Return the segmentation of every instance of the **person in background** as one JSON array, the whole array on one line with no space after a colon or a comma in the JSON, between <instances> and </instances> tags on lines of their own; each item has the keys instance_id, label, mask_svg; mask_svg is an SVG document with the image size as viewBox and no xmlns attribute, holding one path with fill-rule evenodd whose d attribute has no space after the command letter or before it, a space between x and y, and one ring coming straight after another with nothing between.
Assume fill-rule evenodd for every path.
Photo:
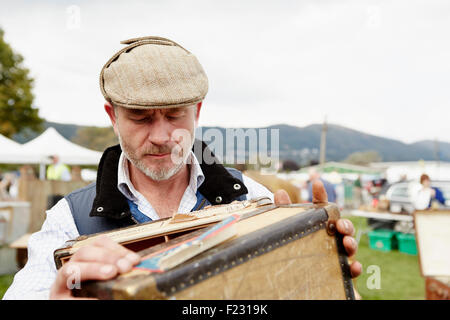
<instances>
[{"instance_id":1,"label":"person in background","mask_svg":"<svg viewBox=\"0 0 450 320\"><path fill-rule=\"evenodd\" d=\"M5 173L2 179L0 179L0 200L3 201L8 201L14 199L16 196L16 187L17 189L16 182L16 177L14 173Z\"/></svg>"},{"instance_id":2,"label":"person in background","mask_svg":"<svg viewBox=\"0 0 450 320\"><path fill-rule=\"evenodd\" d=\"M428 209L435 206L439 207L441 205L445 205L445 201L446 201L442 192L439 188L431 186L431 180L427 174L422 174L420 178L420 182L422 186L417 192L414 199L414 205L417 210L421 210Z\"/></svg>"},{"instance_id":3,"label":"person in background","mask_svg":"<svg viewBox=\"0 0 450 320\"><path fill-rule=\"evenodd\" d=\"M408 181L407 174L401 174L398 182L406 182Z\"/></svg>"},{"instance_id":4,"label":"person in background","mask_svg":"<svg viewBox=\"0 0 450 320\"><path fill-rule=\"evenodd\" d=\"M312 168L308 171L309 175L308 190L309 196L308 201L311 202L313 198L312 190L312 186L314 182L314 181L319 180L323 183L324 186L328 196L328 202L332 202L336 203L337 195L336 197L336 192L334 187L331 183L324 179L320 177L320 175L317 171L316 169Z\"/></svg>"},{"instance_id":5,"label":"person in background","mask_svg":"<svg viewBox=\"0 0 450 320\"><path fill-rule=\"evenodd\" d=\"M353 200L354 208L357 209L363 204L362 191L362 182L361 175L358 175L358 176L353 185Z\"/></svg>"},{"instance_id":6,"label":"person in background","mask_svg":"<svg viewBox=\"0 0 450 320\"><path fill-rule=\"evenodd\" d=\"M68 166L60 162L59 156L57 155L53 155L49 157L51 158L52 164L48 166L47 171L47 180L55 180L70 181L71 179L71 175L70 170Z\"/></svg>"}]
</instances>

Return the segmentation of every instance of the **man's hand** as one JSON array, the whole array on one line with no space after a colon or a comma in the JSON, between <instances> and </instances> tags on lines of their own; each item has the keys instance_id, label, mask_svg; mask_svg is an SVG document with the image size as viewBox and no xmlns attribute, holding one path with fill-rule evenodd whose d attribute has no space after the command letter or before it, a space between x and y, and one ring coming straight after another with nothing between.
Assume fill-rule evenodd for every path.
<instances>
[{"instance_id":1,"label":"man's hand","mask_svg":"<svg viewBox=\"0 0 450 320\"><path fill-rule=\"evenodd\" d=\"M89 280L107 280L112 278L119 274L129 272L140 260L140 256L113 241L106 236L102 236L89 245L80 249L71 257L70 261L65 264L59 269L54 283L50 292L50 299L75 299L71 294L71 289L80 285L82 281Z\"/></svg>"},{"instance_id":2,"label":"man's hand","mask_svg":"<svg viewBox=\"0 0 450 320\"><path fill-rule=\"evenodd\" d=\"M343 239L343 243L349 257L351 257L356 254L358 245L356 241L353 237L354 233L354 227L351 221L347 219L339 219L336 223L336 227L338 232L344 235ZM312 188L313 198L313 203L317 204L324 203L328 202L327 194L322 182L319 179L313 182ZM274 193L274 201L276 205L285 204L292 204L289 196L285 190L279 190ZM350 266L351 275L354 278L358 277L362 271L362 265L358 261L354 261Z\"/></svg>"}]
</instances>

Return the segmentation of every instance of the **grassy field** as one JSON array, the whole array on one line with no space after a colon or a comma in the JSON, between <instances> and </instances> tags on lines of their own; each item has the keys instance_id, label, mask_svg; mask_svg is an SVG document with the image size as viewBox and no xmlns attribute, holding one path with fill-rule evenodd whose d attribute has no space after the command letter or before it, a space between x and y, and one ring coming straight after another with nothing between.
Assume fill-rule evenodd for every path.
<instances>
[{"instance_id":1,"label":"grassy field","mask_svg":"<svg viewBox=\"0 0 450 320\"><path fill-rule=\"evenodd\" d=\"M364 300L375 300L384 299L395 300L400 299L404 300L417 299L424 299L425 288L424 287L424 279L421 277L419 268L418 257L398 252L399 251L384 252L376 251L369 248L367 234L364 234L361 238L356 259L363 264L363 273L356 281L356 288ZM370 289L372 281L370 281L375 274L367 272L369 266L378 266L380 271L380 289ZM13 279L13 275L4 275L0 277L0 298L3 296ZM357 230L367 228L366 219L362 218L350 218L353 222ZM366 284L369 280L369 285Z\"/></svg>"},{"instance_id":2,"label":"grassy field","mask_svg":"<svg viewBox=\"0 0 450 320\"><path fill-rule=\"evenodd\" d=\"M13 275L0 275L0 299L1 299L8 288L11 284L13 280Z\"/></svg>"},{"instance_id":3,"label":"grassy field","mask_svg":"<svg viewBox=\"0 0 450 320\"><path fill-rule=\"evenodd\" d=\"M369 248L368 234L364 234L361 238L356 258L363 266L363 272L356 282L356 288L364 300L377 300L381 299L388 300L413 300L425 298L425 283L424 279L420 274L418 256L410 255L397 251L385 252L377 251ZM379 266L380 276L380 289L370 289L373 283L369 278L374 276L373 270L368 274L368 266ZM350 218L357 230L367 228L366 218ZM368 279L370 284L367 285Z\"/></svg>"}]
</instances>

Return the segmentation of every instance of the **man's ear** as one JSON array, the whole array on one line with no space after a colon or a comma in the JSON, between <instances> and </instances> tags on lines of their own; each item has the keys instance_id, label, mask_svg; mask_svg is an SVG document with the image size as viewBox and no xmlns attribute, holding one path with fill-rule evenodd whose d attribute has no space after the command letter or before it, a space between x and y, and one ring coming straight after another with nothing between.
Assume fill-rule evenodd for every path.
<instances>
[{"instance_id":1,"label":"man's ear","mask_svg":"<svg viewBox=\"0 0 450 320\"><path fill-rule=\"evenodd\" d=\"M114 108L109 102L105 102L104 107L105 110L109 117L115 133L117 136L117 121L116 114Z\"/></svg>"}]
</instances>

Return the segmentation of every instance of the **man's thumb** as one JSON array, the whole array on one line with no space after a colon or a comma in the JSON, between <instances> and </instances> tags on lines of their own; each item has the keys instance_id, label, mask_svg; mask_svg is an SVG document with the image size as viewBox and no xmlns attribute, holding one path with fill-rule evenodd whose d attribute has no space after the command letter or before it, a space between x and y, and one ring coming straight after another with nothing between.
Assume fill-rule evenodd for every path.
<instances>
[{"instance_id":1,"label":"man's thumb","mask_svg":"<svg viewBox=\"0 0 450 320\"><path fill-rule=\"evenodd\" d=\"M280 205L291 204L291 200L288 194L285 190L281 189L279 190L277 190L274 194L274 201L276 205Z\"/></svg>"},{"instance_id":2,"label":"man's thumb","mask_svg":"<svg viewBox=\"0 0 450 320\"><path fill-rule=\"evenodd\" d=\"M312 182L312 188L313 202L314 204L327 203L328 201L327 193L322 182L318 179Z\"/></svg>"}]
</instances>

